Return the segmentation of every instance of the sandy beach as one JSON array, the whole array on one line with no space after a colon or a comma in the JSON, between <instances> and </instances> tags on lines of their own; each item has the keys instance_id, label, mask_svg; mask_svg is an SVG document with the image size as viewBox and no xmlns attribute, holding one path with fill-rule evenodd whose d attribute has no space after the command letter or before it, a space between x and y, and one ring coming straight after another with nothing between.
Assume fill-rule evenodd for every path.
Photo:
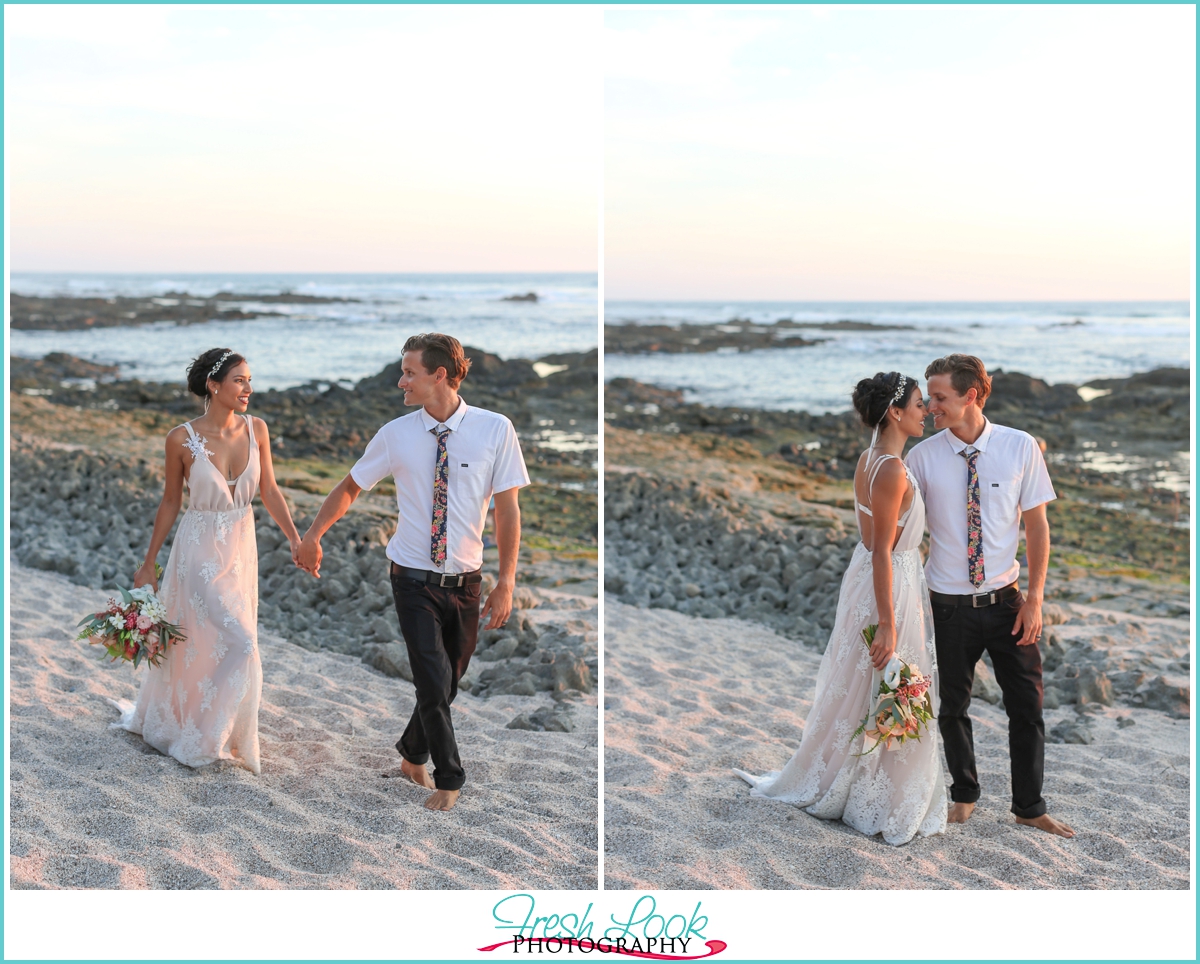
<instances>
[{"instance_id":1,"label":"sandy beach","mask_svg":"<svg viewBox=\"0 0 1200 964\"><path fill-rule=\"evenodd\" d=\"M15 888L593 888L596 883L597 747L595 697L570 704L571 733L508 729L511 719L556 705L547 695L478 697L461 692L453 707L469 783L454 811L434 814L419 806L427 792L401 777L393 744L414 704L412 684L379 673L352 656L303 649L267 632L260 637L265 682L259 723L264 759L260 778L226 762L192 770L153 750L132 733L108 728L117 715L105 698L135 699L135 676L128 664L113 665L102 659L100 649L74 640L74 623L109 594L73 584L59 574L11 567L11 887Z\"/></svg>"},{"instance_id":2,"label":"sandy beach","mask_svg":"<svg viewBox=\"0 0 1200 964\"><path fill-rule=\"evenodd\" d=\"M1161 711L1091 704L1083 715L1073 706L1046 711L1047 732L1064 733L1083 716L1092 742L1047 745L1045 794L1052 812L1078 830L1070 841L1017 825L1009 811L1007 720L1002 708L979 698L971 706L983 795L969 823L897 848L779 802L755 799L731 767L760 772L781 768L798 744L814 689L820 654L753 621L709 619L627 606L610 597L605 609L605 819L606 887L616 889L957 888L1171 889L1189 887L1189 721ZM1113 634L1108 611L1071 604L1068 615L1080 633ZM1187 637L1187 621L1141 619L1148 630Z\"/></svg>"}]
</instances>

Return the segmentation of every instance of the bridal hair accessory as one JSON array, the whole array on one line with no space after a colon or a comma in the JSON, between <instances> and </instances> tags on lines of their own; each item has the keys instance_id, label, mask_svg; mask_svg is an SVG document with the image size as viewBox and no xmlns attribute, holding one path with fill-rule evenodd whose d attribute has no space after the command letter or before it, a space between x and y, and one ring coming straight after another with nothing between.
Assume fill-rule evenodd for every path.
<instances>
[{"instance_id":1,"label":"bridal hair accessory","mask_svg":"<svg viewBox=\"0 0 1200 964\"><path fill-rule=\"evenodd\" d=\"M235 353L231 350L227 350L220 358L214 367L210 371L208 375L208 379L213 379L228 357Z\"/></svg>"},{"instance_id":2,"label":"bridal hair accessory","mask_svg":"<svg viewBox=\"0 0 1200 964\"><path fill-rule=\"evenodd\" d=\"M899 380L897 387L880 420L874 425L872 435L870 446L868 451L873 451L877 443L881 425L886 418L887 414L890 409L901 401L907 389L909 378L898 372L892 372L889 376L893 374L897 376Z\"/></svg>"}]
</instances>

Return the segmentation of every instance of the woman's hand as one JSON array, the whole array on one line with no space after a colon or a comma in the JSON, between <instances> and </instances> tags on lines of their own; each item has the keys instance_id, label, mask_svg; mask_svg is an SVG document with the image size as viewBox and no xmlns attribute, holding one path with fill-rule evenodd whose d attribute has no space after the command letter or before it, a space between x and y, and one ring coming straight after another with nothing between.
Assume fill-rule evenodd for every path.
<instances>
[{"instance_id":1,"label":"woman's hand","mask_svg":"<svg viewBox=\"0 0 1200 964\"><path fill-rule=\"evenodd\" d=\"M148 585L152 587L153 591L157 594L159 590L158 580L156 576L154 563L150 562L146 562L134 573L134 588L140 588Z\"/></svg>"},{"instance_id":2,"label":"woman's hand","mask_svg":"<svg viewBox=\"0 0 1200 964\"><path fill-rule=\"evenodd\" d=\"M292 561L295 566L302 569L307 572L310 571L302 563L300 559L300 553L302 545L302 539L297 534L296 538L289 540Z\"/></svg>"},{"instance_id":3,"label":"woman's hand","mask_svg":"<svg viewBox=\"0 0 1200 964\"><path fill-rule=\"evenodd\" d=\"M870 657L873 667L877 670L883 670L894 653L896 645L896 635L895 626L879 624L869 651Z\"/></svg>"}]
</instances>

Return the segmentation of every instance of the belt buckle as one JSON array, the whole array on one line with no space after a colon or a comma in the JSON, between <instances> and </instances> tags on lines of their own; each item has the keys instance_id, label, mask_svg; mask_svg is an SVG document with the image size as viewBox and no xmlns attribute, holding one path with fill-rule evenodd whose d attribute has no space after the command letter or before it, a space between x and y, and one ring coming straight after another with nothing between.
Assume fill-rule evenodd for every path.
<instances>
[{"instance_id":1,"label":"belt buckle","mask_svg":"<svg viewBox=\"0 0 1200 964\"><path fill-rule=\"evenodd\" d=\"M463 574L441 573L439 581L439 587L445 588L447 584L446 579L448 576L458 581L451 584L451 587L456 588L461 587L463 583Z\"/></svg>"},{"instance_id":2,"label":"belt buckle","mask_svg":"<svg viewBox=\"0 0 1200 964\"><path fill-rule=\"evenodd\" d=\"M972 602L971 604L973 609L984 608L995 603L995 591L986 593L976 594L971 597ZM987 600L981 604L980 600Z\"/></svg>"}]
</instances>

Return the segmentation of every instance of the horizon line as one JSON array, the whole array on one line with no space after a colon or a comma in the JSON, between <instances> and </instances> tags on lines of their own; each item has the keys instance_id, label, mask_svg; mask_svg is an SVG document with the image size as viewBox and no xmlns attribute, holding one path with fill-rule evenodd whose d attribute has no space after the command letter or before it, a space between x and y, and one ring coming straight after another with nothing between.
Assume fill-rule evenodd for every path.
<instances>
[{"instance_id":1,"label":"horizon line","mask_svg":"<svg viewBox=\"0 0 1200 964\"><path fill-rule=\"evenodd\" d=\"M918 298L872 299L841 298L804 299L798 298L770 299L738 298L682 299L660 298L606 298L605 305L632 302L689 305L734 304L815 304L944 304L948 305L999 304L1120 304L1181 303L1191 305L1191 298L1129 298L1107 299L1079 297L1073 298L1031 299L1025 298L961 299Z\"/></svg>"},{"instance_id":2,"label":"horizon line","mask_svg":"<svg viewBox=\"0 0 1200 964\"><path fill-rule=\"evenodd\" d=\"M230 275L312 275L316 274L344 276L447 275L520 275L524 274L561 275L569 274L598 275L597 269L577 270L556 269L500 270L440 270L418 271L357 271L315 270L192 270L182 271L131 269L123 270L27 269L10 268L10 275L23 274L67 274L100 276L119 275L167 275L190 276L225 274Z\"/></svg>"}]
</instances>

